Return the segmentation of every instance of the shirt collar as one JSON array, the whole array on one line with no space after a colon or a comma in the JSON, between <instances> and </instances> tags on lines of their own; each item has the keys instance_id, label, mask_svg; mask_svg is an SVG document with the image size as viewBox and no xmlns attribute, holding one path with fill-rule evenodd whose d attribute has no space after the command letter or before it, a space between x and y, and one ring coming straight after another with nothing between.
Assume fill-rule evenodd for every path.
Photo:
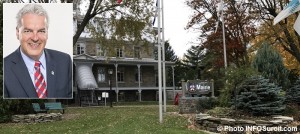
<instances>
[{"instance_id":1,"label":"shirt collar","mask_svg":"<svg viewBox=\"0 0 300 134\"><path fill-rule=\"evenodd\" d=\"M23 61L24 59L25 64L29 71L34 71L34 68L35 60L32 59L22 52L21 47L20 49L21 54ZM44 51L42 51L42 54L39 60L41 63L41 67L45 69L46 67L46 60Z\"/></svg>"}]
</instances>

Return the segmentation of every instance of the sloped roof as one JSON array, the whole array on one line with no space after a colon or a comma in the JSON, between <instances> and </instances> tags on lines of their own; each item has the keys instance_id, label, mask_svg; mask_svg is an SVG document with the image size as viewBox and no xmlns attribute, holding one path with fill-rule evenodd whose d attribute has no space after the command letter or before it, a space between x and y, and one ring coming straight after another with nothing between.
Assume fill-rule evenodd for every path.
<instances>
[{"instance_id":1,"label":"sloped roof","mask_svg":"<svg viewBox=\"0 0 300 134\"><path fill-rule=\"evenodd\" d=\"M98 86L94 76L91 69L91 65L82 63L76 66L76 78L79 89L94 89L98 88Z\"/></svg>"}]
</instances>

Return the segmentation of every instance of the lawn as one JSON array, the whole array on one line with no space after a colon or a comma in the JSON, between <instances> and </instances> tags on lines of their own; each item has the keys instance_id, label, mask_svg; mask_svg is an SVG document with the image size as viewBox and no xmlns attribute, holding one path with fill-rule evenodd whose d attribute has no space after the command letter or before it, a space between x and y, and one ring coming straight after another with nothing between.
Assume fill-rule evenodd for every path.
<instances>
[{"instance_id":1,"label":"lawn","mask_svg":"<svg viewBox=\"0 0 300 134\"><path fill-rule=\"evenodd\" d=\"M100 107L68 108L63 116L64 117L62 121L52 122L46 123L24 124L18 124L12 123L4 124L0 124L0 133L56 133L89 133L93 134L100 133L109 133L132 134L136 133L147 134L183 134L204 133L197 130L191 130L187 127L189 124L187 118L180 116L172 114L164 114L164 121L161 125L158 120L158 106L150 105L146 106L116 106L112 108L106 107ZM167 108L168 112L177 111L177 108L174 106L168 106Z\"/></svg>"}]
</instances>

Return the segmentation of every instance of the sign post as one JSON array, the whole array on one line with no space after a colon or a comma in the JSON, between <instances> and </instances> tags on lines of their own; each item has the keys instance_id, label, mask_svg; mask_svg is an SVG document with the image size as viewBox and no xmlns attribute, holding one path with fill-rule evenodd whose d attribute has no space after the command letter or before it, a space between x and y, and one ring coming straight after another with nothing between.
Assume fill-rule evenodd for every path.
<instances>
[{"instance_id":1,"label":"sign post","mask_svg":"<svg viewBox=\"0 0 300 134\"><path fill-rule=\"evenodd\" d=\"M102 92L102 98L104 98L105 102L105 107L106 105L106 98L108 98L109 97L108 92Z\"/></svg>"}]
</instances>

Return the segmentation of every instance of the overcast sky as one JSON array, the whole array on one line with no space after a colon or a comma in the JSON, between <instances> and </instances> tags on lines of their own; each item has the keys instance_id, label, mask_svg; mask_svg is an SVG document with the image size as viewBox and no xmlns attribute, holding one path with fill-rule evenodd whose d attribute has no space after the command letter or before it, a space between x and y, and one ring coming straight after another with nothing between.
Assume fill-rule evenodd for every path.
<instances>
[{"instance_id":1,"label":"overcast sky","mask_svg":"<svg viewBox=\"0 0 300 134\"><path fill-rule=\"evenodd\" d=\"M192 13L193 11L185 4L185 0L164 0L164 16L165 36L165 40L168 40L172 47L178 57L182 58L184 54L189 49L191 45L195 45L194 42L197 42L197 35L200 35L190 30L186 30L184 29L190 19L190 16L194 15Z\"/></svg>"}]
</instances>

